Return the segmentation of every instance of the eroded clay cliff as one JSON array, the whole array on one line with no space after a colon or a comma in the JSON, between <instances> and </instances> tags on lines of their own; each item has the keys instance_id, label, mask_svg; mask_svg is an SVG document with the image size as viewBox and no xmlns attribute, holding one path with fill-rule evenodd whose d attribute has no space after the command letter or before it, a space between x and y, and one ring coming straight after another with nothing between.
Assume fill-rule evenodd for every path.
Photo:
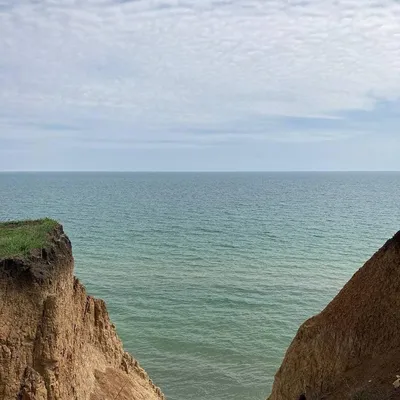
<instances>
[{"instance_id":1,"label":"eroded clay cliff","mask_svg":"<svg viewBox=\"0 0 400 400\"><path fill-rule=\"evenodd\" d=\"M270 400L342 400L346 399L373 400L400 399L400 393L396 381L396 375L400 375L400 231L380 249L352 278L328 306L318 315L305 322L300 328L288 350L281 366L276 375Z\"/></svg>"},{"instance_id":2,"label":"eroded clay cliff","mask_svg":"<svg viewBox=\"0 0 400 400\"><path fill-rule=\"evenodd\" d=\"M70 241L64 233L61 226L57 226L46 249L32 253L29 257L0 260L0 399L7 400L21 399L26 400L157 400L164 398L160 390L154 385L145 372L131 356L125 352L108 315L104 302L87 295L84 287L73 275L74 264Z\"/></svg>"}]
</instances>

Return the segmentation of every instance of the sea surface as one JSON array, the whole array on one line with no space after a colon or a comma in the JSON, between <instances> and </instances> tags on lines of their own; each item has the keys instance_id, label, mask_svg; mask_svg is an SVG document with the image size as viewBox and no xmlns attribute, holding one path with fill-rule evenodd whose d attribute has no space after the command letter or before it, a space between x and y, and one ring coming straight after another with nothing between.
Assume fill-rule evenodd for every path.
<instances>
[{"instance_id":1,"label":"sea surface","mask_svg":"<svg viewBox=\"0 0 400 400\"><path fill-rule=\"evenodd\" d=\"M109 311L127 350L133 354L170 400L263 400L269 393L274 375L299 324L322 309L361 265L390 237L400 228L400 173L0 173L0 220L43 217L48 216L61 221L73 244L76 273L90 293L106 300Z\"/></svg>"}]
</instances>

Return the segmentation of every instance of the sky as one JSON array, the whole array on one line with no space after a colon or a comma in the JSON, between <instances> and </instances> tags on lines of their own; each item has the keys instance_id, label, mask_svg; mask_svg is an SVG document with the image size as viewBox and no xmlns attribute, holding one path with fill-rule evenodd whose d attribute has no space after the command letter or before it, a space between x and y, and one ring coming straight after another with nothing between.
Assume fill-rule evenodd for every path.
<instances>
[{"instance_id":1,"label":"sky","mask_svg":"<svg viewBox=\"0 0 400 400\"><path fill-rule=\"evenodd\" d=\"M265 170L269 171L318 170L400 170L400 1L335 0L0 0L0 171L24 170L29 171L91 170L110 171L229 171Z\"/></svg>"}]
</instances>

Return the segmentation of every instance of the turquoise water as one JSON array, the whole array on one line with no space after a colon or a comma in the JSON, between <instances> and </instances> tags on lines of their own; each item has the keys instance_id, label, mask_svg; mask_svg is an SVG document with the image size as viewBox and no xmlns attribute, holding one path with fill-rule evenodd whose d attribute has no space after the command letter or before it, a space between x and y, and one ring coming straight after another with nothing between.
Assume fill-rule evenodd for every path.
<instances>
[{"instance_id":1,"label":"turquoise water","mask_svg":"<svg viewBox=\"0 0 400 400\"><path fill-rule=\"evenodd\" d=\"M400 228L400 173L28 173L2 173L0 177L0 220L49 216L61 221L73 243L77 274L92 294L104 298L126 348L133 353L170 400L263 400L269 392L274 373L280 364L286 348L301 322L322 309L363 262Z\"/></svg>"}]
</instances>

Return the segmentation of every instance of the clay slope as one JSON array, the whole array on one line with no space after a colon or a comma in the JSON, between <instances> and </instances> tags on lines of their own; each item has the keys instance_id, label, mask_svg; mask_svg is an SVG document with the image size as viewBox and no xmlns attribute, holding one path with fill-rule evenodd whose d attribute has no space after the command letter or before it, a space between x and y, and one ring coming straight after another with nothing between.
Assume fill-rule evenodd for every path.
<instances>
[{"instance_id":1,"label":"clay slope","mask_svg":"<svg viewBox=\"0 0 400 400\"><path fill-rule=\"evenodd\" d=\"M287 352L283 362L276 375L270 400L301 400L335 399L371 400L400 399L400 393L393 384L396 380L396 375L400 375L400 231L380 249L352 278L328 306L318 315L308 320L302 325Z\"/></svg>"},{"instance_id":2,"label":"clay slope","mask_svg":"<svg viewBox=\"0 0 400 400\"><path fill-rule=\"evenodd\" d=\"M70 242L64 233L61 226L56 226L48 247L31 255L27 258L0 259L0 399L7 400L23 399L48 400L155 400L164 398L160 390L154 385L145 372L129 354L124 352L114 326L110 321L104 302L87 295L85 289L73 275L74 264Z\"/></svg>"}]
</instances>

